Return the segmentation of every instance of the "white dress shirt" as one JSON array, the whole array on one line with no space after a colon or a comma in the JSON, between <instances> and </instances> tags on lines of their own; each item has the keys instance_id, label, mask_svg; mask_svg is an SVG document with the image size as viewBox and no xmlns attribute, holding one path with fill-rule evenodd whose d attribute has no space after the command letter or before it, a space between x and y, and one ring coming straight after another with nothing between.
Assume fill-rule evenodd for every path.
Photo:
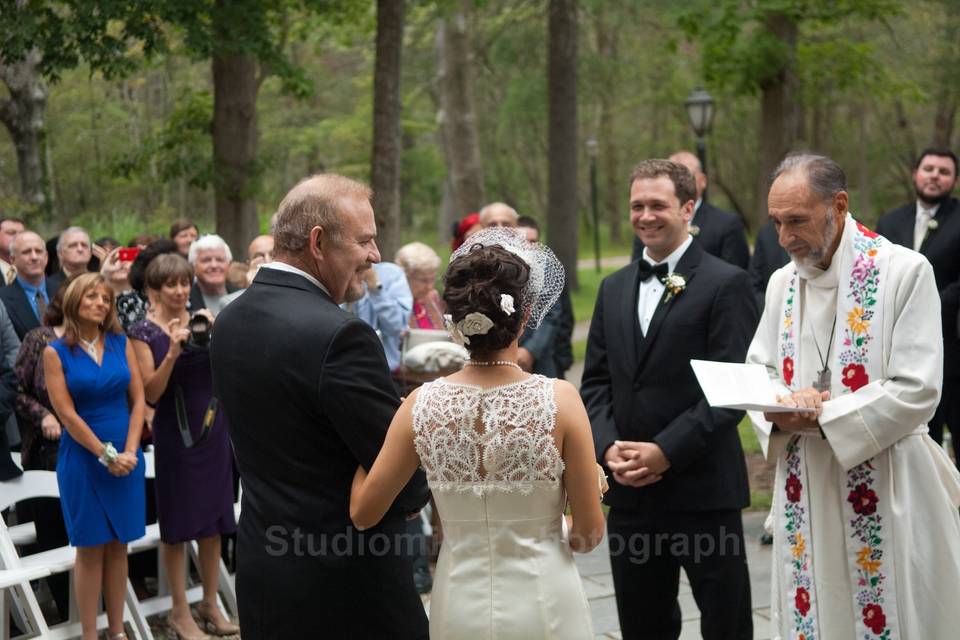
<instances>
[{"instance_id":1,"label":"white dress shirt","mask_svg":"<svg viewBox=\"0 0 960 640\"><path fill-rule=\"evenodd\" d=\"M938 204L928 209L924 207L922 203L918 200L916 204L916 211L915 226L913 244L913 250L918 251L927 233L930 220L932 220L938 210L940 205Z\"/></svg>"},{"instance_id":2,"label":"white dress shirt","mask_svg":"<svg viewBox=\"0 0 960 640\"><path fill-rule=\"evenodd\" d=\"M640 284L638 298L638 316L642 330L645 336L653 316L666 288L659 278L652 277ZM682 244L662 261L656 262L648 255L648 248L644 248L641 259L654 266L665 263L668 265L668 273L673 273L679 261L694 239L689 234Z\"/></svg>"},{"instance_id":3,"label":"white dress shirt","mask_svg":"<svg viewBox=\"0 0 960 640\"><path fill-rule=\"evenodd\" d=\"M261 265L261 268L268 268L295 274L299 275L303 277L319 288L332 298L331 294L323 284L312 275L298 268L278 260Z\"/></svg>"}]
</instances>

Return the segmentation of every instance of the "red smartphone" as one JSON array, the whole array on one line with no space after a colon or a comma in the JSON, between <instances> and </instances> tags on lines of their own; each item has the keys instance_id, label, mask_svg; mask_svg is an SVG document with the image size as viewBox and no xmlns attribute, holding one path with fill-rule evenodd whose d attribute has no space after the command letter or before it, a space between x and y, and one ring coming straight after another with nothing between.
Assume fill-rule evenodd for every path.
<instances>
[{"instance_id":1,"label":"red smartphone","mask_svg":"<svg viewBox=\"0 0 960 640\"><path fill-rule=\"evenodd\" d=\"M124 262L130 262L134 261L137 257L140 251L140 247L123 247L119 249L118 255L119 261Z\"/></svg>"}]
</instances>

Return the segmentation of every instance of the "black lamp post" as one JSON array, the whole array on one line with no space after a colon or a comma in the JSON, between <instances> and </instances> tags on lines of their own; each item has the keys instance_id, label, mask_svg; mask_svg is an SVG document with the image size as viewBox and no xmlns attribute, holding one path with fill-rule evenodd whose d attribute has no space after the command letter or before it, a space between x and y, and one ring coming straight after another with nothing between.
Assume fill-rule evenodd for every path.
<instances>
[{"instance_id":1,"label":"black lamp post","mask_svg":"<svg viewBox=\"0 0 960 640\"><path fill-rule=\"evenodd\" d=\"M590 184L591 204L593 220L594 244L596 270L599 274L601 270L600 241L598 204L597 181L597 150L598 144L596 139L592 136L586 140L586 146L588 154L590 166Z\"/></svg>"},{"instance_id":2,"label":"black lamp post","mask_svg":"<svg viewBox=\"0 0 960 640\"><path fill-rule=\"evenodd\" d=\"M714 113L714 100L706 90L698 86L687 98L684 103L692 127L696 136L697 153L704 175L707 172L705 137L711 130ZM702 194L703 201L707 201L707 193Z\"/></svg>"}]
</instances>

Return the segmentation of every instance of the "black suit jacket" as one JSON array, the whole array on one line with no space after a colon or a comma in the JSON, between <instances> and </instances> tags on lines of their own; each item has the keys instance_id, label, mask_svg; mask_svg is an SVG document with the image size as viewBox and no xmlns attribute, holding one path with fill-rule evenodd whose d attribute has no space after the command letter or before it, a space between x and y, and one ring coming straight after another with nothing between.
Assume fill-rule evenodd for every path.
<instances>
[{"instance_id":1,"label":"black suit jacket","mask_svg":"<svg viewBox=\"0 0 960 640\"><path fill-rule=\"evenodd\" d=\"M760 308L763 307L767 285L772 274L781 267L787 264L790 260L789 254L780 246L777 232L772 220L767 220L758 231L753 252L748 269L753 286L757 294Z\"/></svg>"},{"instance_id":2,"label":"black suit jacket","mask_svg":"<svg viewBox=\"0 0 960 640\"><path fill-rule=\"evenodd\" d=\"M736 428L744 412L710 408L689 364L690 358L742 363L759 320L754 298L746 272L704 252L700 246L692 242L674 270L686 277L686 288L665 303L661 301L651 321L647 335L641 338L637 310L639 283L636 261L606 278L601 285L590 328L581 391L591 421L598 462L615 440L657 442L672 465L660 481L643 488L632 488L613 482L604 499L610 506L635 509L649 507L666 510L689 511L744 508L750 501L744 457Z\"/></svg>"},{"instance_id":3,"label":"black suit jacket","mask_svg":"<svg viewBox=\"0 0 960 640\"><path fill-rule=\"evenodd\" d=\"M934 218L937 222L937 228L928 232L918 251L931 262L940 295L944 346L944 376L954 378L960 377L960 341L958 337L957 318L960 311L960 210L957 199L949 197L939 208ZM895 243L912 249L916 215L916 203L914 202L885 213L879 220L875 231Z\"/></svg>"},{"instance_id":4,"label":"black suit jacket","mask_svg":"<svg viewBox=\"0 0 960 640\"><path fill-rule=\"evenodd\" d=\"M41 321L34 312L25 292L17 279L11 285L0 288L0 299L6 308L18 337L22 340L28 331L41 325ZM49 280L44 280L49 300L53 298L56 289L51 289Z\"/></svg>"},{"instance_id":5,"label":"black suit jacket","mask_svg":"<svg viewBox=\"0 0 960 640\"><path fill-rule=\"evenodd\" d=\"M351 483L358 464L371 468L399 403L379 340L370 326L338 307L324 292L297 274L263 268L249 289L220 313L212 332L211 355L215 390L226 411L243 488L238 538L238 602L244 626L244 638L426 638L428 624L412 581L412 564L402 546L406 514L418 511L429 497L424 472L418 471L378 526L360 534L348 519Z\"/></svg>"},{"instance_id":6,"label":"black suit jacket","mask_svg":"<svg viewBox=\"0 0 960 640\"><path fill-rule=\"evenodd\" d=\"M702 202L690 225L699 229L694 238L706 252L740 268L746 269L750 259L749 249L742 220L738 215L715 207L707 202ZM641 257L644 246L640 239L635 236L631 259L635 261Z\"/></svg>"}]
</instances>

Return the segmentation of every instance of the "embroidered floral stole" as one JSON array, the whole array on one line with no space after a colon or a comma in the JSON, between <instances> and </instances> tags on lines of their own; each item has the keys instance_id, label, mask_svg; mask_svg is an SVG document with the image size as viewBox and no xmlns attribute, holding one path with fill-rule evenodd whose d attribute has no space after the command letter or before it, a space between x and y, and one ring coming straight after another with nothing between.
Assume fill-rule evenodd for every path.
<instances>
[{"instance_id":1,"label":"embroidered floral stole","mask_svg":"<svg viewBox=\"0 0 960 640\"><path fill-rule=\"evenodd\" d=\"M844 228L855 225L838 250L840 280L837 301L837 322L833 347L831 390L834 395L853 393L873 380L881 380L883 372L880 333L882 329L881 312L889 250L888 241L856 222L848 213ZM886 525L892 521L890 506L879 499L890 495L888 473L876 473L871 459L847 472L844 518L849 575L853 591L857 638L889 640L898 637L895 604L891 533ZM775 499L782 564L781 571L787 587L783 624L790 630L789 638L815 640L821 637L817 605L810 524L809 484L803 437L796 435L788 443L778 478ZM799 369L798 335L801 324L801 307L796 304L800 276L794 268L783 307L778 345L781 380L793 390L807 386L794 378Z\"/></svg>"}]
</instances>

